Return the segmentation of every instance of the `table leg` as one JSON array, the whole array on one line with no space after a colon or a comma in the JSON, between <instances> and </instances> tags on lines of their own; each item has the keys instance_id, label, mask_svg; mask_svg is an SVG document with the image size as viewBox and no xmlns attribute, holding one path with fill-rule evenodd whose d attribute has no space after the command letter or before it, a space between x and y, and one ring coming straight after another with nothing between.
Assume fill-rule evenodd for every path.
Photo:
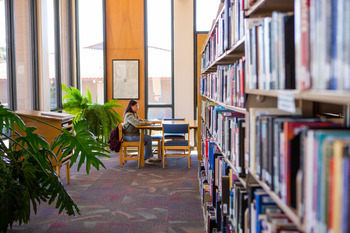
<instances>
[{"instance_id":1,"label":"table leg","mask_svg":"<svg viewBox=\"0 0 350 233\"><path fill-rule=\"evenodd\" d=\"M140 155L139 158L139 162L138 164L140 169L140 166L144 166L145 165L144 162L145 164L144 159L144 135L145 131L144 129L140 129L140 139L139 154Z\"/></svg>"}]
</instances>

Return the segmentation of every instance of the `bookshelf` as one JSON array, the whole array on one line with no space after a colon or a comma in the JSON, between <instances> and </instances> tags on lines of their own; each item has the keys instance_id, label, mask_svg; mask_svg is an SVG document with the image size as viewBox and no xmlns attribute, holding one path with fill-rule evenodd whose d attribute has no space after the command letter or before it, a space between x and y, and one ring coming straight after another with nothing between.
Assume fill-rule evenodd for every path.
<instances>
[{"instance_id":1,"label":"bookshelf","mask_svg":"<svg viewBox=\"0 0 350 233\"><path fill-rule=\"evenodd\" d=\"M232 62L237 60L243 56L244 56L244 38L241 39L241 40L236 43L233 47L226 51L221 55L211 64L201 73L204 74L217 71L216 70L218 65L222 65L231 64Z\"/></svg>"},{"instance_id":2,"label":"bookshelf","mask_svg":"<svg viewBox=\"0 0 350 233\"><path fill-rule=\"evenodd\" d=\"M302 232L318 232L320 225L328 227L335 232L345 229L339 213L335 218L332 212L333 205L337 206L336 212L347 213L342 210L350 207L341 206L340 201L334 201L334 194L338 199L350 193L345 189L331 191L333 183L346 182L345 175L347 171L345 167L335 173L332 163L347 164L350 153L350 111L350 91L345 74L347 69L336 61L327 61L318 58L334 59L334 53L324 54L318 46L329 43L323 49L332 49L338 52L340 63L349 61L345 59L341 50L348 47L339 48L337 34L324 43L319 35L325 35L330 19L324 16L321 23L328 24L324 30L312 15L321 7L330 14L334 14L332 23L337 23L338 33L350 20L342 8L349 9L350 3L344 0L331 6L324 2L305 7L305 0L258 0L252 5L243 0L226 0L220 7L215 21L202 50L202 76L199 89L200 101L198 105L199 118L198 123L202 122L202 155L206 176L205 180L210 183L211 201L217 202L210 204L217 208L215 214L220 216L221 226L210 224L204 208L205 217L208 221L207 232L222 231L222 227L238 232L246 232L253 225L246 224L242 226L237 222L241 217L234 214L225 215L221 208L225 208L224 192L229 192L233 213L237 203L236 196L245 195L251 196L255 206L257 196L252 186L257 185L283 213L291 224L283 225L286 229ZM241 117L227 116L226 111L245 114L244 145L244 164L241 172L237 167L237 160L231 158L239 155L232 151L234 140L242 140L233 131L239 129L236 124ZM244 24L235 24L233 34L242 29L239 39L232 44L232 37L224 31L221 36L217 34L220 20L224 18L231 29L231 18L244 12ZM226 8L234 9L236 4L241 12L233 10L229 18L225 18ZM224 187L223 176L230 176L230 188ZM307 143L317 143L319 150L310 149ZM213 44L210 39L213 35L219 37L219 43ZM271 220L263 219L256 224L272 224ZM336 148L343 148L337 158L330 151L336 152ZM228 101L229 97L235 99L237 95L245 101ZM304 36L301 25L308 27L308 35ZM252 221L250 213L256 211L249 208L246 218ZM350 42L348 37L340 42L348 46ZM327 217L313 217L321 213L328 213ZM280 30L275 36L269 27ZM318 41L316 46L311 43L315 37ZM231 69L238 72L238 76L232 75ZM221 53L217 53L217 49L222 50L221 45L225 50ZM322 72L323 66L332 67ZM347 20L342 26L339 19ZM277 52L268 56L266 51ZM317 205L312 204L313 199L317 199ZM238 78L242 72L243 82ZM241 209L243 201L236 206ZM232 86L241 86L232 91ZM337 116L337 119L322 119ZM228 37L228 43L221 37ZM327 30L333 30L331 25ZM332 220L332 225L326 225ZM235 186L236 180L240 184ZM332 7L333 12L327 9ZM222 180L216 176L222 176Z\"/></svg>"},{"instance_id":3,"label":"bookshelf","mask_svg":"<svg viewBox=\"0 0 350 233\"><path fill-rule=\"evenodd\" d=\"M254 5L250 6L244 14L248 17L271 14L272 11L288 11L293 10L294 5L292 1L286 0L288 1L272 0L258 0Z\"/></svg>"},{"instance_id":4,"label":"bookshelf","mask_svg":"<svg viewBox=\"0 0 350 233\"><path fill-rule=\"evenodd\" d=\"M250 172L250 176L260 185L277 204L292 221L294 223L295 223L299 230L304 232L305 230L301 223L300 224L300 219L296 211L297 210L292 209L284 203L276 193L271 190L269 186L267 186L265 182L261 181L257 176Z\"/></svg>"}]
</instances>

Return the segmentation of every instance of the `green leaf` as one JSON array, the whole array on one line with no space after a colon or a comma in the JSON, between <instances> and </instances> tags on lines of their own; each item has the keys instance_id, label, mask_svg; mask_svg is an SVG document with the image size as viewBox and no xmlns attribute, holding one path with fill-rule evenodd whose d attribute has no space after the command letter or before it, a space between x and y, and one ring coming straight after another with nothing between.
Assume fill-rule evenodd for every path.
<instances>
[{"instance_id":1,"label":"green leaf","mask_svg":"<svg viewBox=\"0 0 350 233\"><path fill-rule=\"evenodd\" d=\"M66 148L62 155L61 159L66 156L67 156L69 152L73 151L73 154L71 158L71 166L76 162L79 156L78 166L77 170L79 171L81 167L85 162L86 166L86 171L88 175L92 164L98 171L100 166L105 167L98 157L109 157L107 154L108 150L105 149L106 144L101 143L97 141L94 137L92 133L87 130L88 124L87 120L83 120L76 123L74 123L75 135L72 135L67 131L60 135L55 138L52 144L52 150L58 149L59 152Z\"/></svg>"}]
</instances>

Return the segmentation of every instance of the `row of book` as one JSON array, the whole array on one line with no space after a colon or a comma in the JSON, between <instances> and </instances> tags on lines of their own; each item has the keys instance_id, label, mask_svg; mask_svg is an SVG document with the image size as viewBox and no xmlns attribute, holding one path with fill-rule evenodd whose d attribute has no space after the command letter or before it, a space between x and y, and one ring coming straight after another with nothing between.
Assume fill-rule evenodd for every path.
<instances>
[{"instance_id":1,"label":"row of book","mask_svg":"<svg viewBox=\"0 0 350 233\"><path fill-rule=\"evenodd\" d=\"M348 232L348 228L349 192L349 172L348 165L349 159L350 129L342 127L342 118L331 119L309 118L301 117L298 113L291 115L274 108L251 108L247 115L249 123L247 125L249 134L247 138L248 150L245 163L251 174L256 175L269 186L271 190L275 192L286 205L297 211L299 217L306 227L306 232Z\"/></svg>"},{"instance_id":2,"label":"row of book","mask_svg":"<svg viewBox=\"0 0 350 233\"><path fill-rule=\"evenodd\" d=\"M225 108L219 105L209 103L205 101L201 104L206 107L207 114L202 123L202 137L206 138L208 137L212 137L214 143L218 145L225 156L231 163L234 169L243 177L247 172L244 168L244 151L245 129L245 116L244 114L225 109Z\"/></svg>"},{"instance_id":3,"label":"row of book","mask_svg":"<svg viewBox=\"0 0 350 233\"><path fill-rule=\"evenodd\" d=\"M234 46L244 35L244 0L224 0L223 8L218 17L209 39L208 43L207 43L201 58L201 67L203 73L207 67L208 67L221 55L227 50Z\"/></svg>"},{"instance_id":4,"label":"row of book","mask_svg":"<svg viewBox=\"0 0 350 233\"><path fill-rule=\"evenodd\" d=\"M295 0L294 12L273 12L271 17L245 19L245 44L247 63L247 77L246 84L248 89L260 89L264 90L277 89L294 89L303 90L307 89L324 90L350 90L350 56L348 52L350 49L350 31L347 26L350 22L350 17L348 13L350 10L350 2L346 0L325 0L317 1Z\"/></svg>"},{"instance_id":5,"label":"row of book","mask_svg":"<svg viewBox=\"0 0 350 233\"><path fill-rule=\"evenodd\" d=\"M300 109L296 109L296 113L292 115L276 108L250 108L245 118L243 114L228 110L221 106L209 101L203 101L201 106L205 109L202 124L202 136L205 149L202 154L206 155L207 163L207 171L215 168L215 161L214 152L219 150L226 162L238 177L245 177L249 172L267 185L280 199L284 203L292 209L296 210L303 223L307 226L308 232L322 232L326 229L336 232L348 232L347 219L349 207L349 172L350 130L342 126L343 118L328 119L316 118L306 118L301 116ZM212 177L208 171L207 177Z\"/></svg>"},{"instance_id":6,"label":"row of book","mask_svg":"<svg viewBox=\"0 0 350 233\"><path fill-rule=\"evenodd\" d=\"M245 107L245 87L244 83L245 73L245 57L243 57L237 61L233 64L229 65L223 65L217 66L217 71L212 73L206 74L201 75L199 85L199 93L218 102L220 102L232 106L243 108Z\"/></svg>"},{"instance_id":7,"label":"row of book","mask_svg":"<svg viewBox=\"0 0 350 233\"><path fill-rule=\"evenodd\" d=\"M199 176L201 193L205 216L207 223L207 232L235 232L239 233L248 232L256 233L267 232L299 232L296 227L262 188L257 183L249 184L246 186L241 183L235 173L228 164L226 159L217 148L213 150L206 150L210 154L205 154L205 158L199 166ZM213 161L209 161L209 157L214 157ZM206 165L213 162L214 164Z\"/></svg>"},{"instance_id":8,"label":"row of book","mask_svg":"<svg viewBox=\"0 0 350 233\"><path fill-rule=\"evenodd\" d=\"M350 32L348 25L350 24L350 2L347 0L325 0L317 1L313 0L309 1L297 0L295 7L296 22L295 26L296 70L298 79L297 82L298 89L306 89L310 88L320 90L330 89L335 90L350 90Z\"/></svg>"},{"instance_id":9,"label":"row of book","mask_svg":"<svg viewBox=\"0 0 350 233\"><path fill-rule=\"evenodd\" d=\"M248 89L272 90L273 89L295 89L295 72L294 37L294 16L293 12L273 12L271 17L259 18L252 18L246 19L246 37L245 46L247 63L246 61L246 74L246 85Z\"/></svg>"}]
</instances>

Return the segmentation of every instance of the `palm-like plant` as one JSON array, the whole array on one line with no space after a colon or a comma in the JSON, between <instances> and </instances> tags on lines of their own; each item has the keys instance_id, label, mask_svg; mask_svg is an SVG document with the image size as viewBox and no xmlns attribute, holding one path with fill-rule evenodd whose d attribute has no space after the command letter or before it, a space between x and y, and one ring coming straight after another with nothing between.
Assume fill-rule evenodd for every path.
<instances>
[{"instance_id":1,"label":"palm-like plant","mask_svg":"<svg viewBox=\"0 0 350 233\"><path fill-rule=\"evenodd\" d=\"M42 136L35 133L35 127L27 127L18 115L0 105L0 232L7 231L8 226L12 227L14 222L27 224L30 219L31 208L36 213L38 204L42 202L54 203L60 214L64 210L69 215L80 214L79 209L65 189L58 176L55 172L50 161L53 159L57 159L56 154L62 153L62 158L67 155L70 151L74 151L70 161L71 166L78 161L78 171L85 162L86 168L86 172L89 173L92 164L98 171L100 166L105 167L98 157L109 157L106 154L105 144L96 141L94 135L87 129L88 123L84 120L74 123L75 134L73 135L66 130L60 129L41 121L41 122L59 130L63 133L56 137L50 145Z\"/></svg>"},{"instance_id":2,"label":"palm-like plant","mask_svg":"<svg viewBox=\"0 0 350 233\"><path fill-rule=\"evenodd\" d=\"M87 96L84 97L79 90L73 87L67 87L66 85L62 85L62 90L67 93L63 97L64 100L68 100L63 104L63 109L68 113L76 115L75 122L85 118L89 123L88 129L96 136L98 140L106 142L109 138L110 133L122 119L121 116L113 109L122 107L121 105L117 104L117 100L110 100L108 103L102 104L93 103L91 93L87 88Z\"/></svg>"}]
</instances>

